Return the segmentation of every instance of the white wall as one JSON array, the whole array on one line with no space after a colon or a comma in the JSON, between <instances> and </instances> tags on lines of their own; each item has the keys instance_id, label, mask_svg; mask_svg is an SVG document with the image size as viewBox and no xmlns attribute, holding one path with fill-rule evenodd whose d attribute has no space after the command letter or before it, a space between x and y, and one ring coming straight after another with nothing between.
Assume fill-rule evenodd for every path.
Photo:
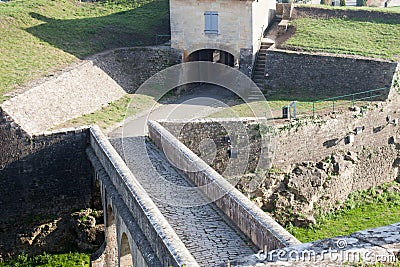
<instances>
[{"instance_id":1,"label":"white wall","mask_svg":"<svg viewBox=\"0 0 400 267\"><path fill-rule=\"evenodd\" d=\"M268 26L270 22L271 22L275 15L276 7L276 0L259 0L252 3L252 37L253 51L254 55L257 52L259 40L258 40L263 32Z\"/></svg>"}]
</instances>

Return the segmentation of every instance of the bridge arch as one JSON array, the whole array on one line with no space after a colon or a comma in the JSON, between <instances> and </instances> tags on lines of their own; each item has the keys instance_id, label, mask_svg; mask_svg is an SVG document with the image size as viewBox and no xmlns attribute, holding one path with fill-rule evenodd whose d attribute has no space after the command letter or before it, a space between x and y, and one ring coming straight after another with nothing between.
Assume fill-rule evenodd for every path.
<instances>
[{"instance_id":1,"label":"bridge arch","mask_svg":"<svg viewBox=\"0 0 400 267\"><path fill-rule=\"evenodd\" d=\"M235 59L233 54L227 51L218 49L200 49L190 53L186 58L185 62L196 61L206 61L220 63L233 67L234 67L235 63Z\"/></svg>"},{"instance_id":2,"label":"bridge arch","mask_svg":"<svg viewBox=\"0 0 400 267\"><path fill-rule=\"evenodd\" d=\"M125 232L124 232L121 237L119 253L119 266L122 267L133 267L133 259L129 242L128 237Z\"/></svg>"}]
</instances>

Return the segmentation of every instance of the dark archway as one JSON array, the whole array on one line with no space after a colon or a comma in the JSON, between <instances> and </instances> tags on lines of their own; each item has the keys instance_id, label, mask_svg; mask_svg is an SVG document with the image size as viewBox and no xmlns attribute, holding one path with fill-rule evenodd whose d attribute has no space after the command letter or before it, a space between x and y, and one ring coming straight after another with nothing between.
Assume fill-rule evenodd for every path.
<instances>
[{"instance_id":1,"label":"dark archway","mask_svg":"<svg viewBox=\"0 0 400 267\"><path fill-rule=\"evenodd\" d=\"M103 206L102 201L100 184L99 180L96 180L93 187L92 192L92 200L91 207L96 210L102 211L103 210Z\"/></svg>"},{"instance_id":2,"label":"dark archway","mask_svg":"<svg viewBox=\"0 0 400 267\"><path fill-rule=\"evenodd\" d=\"M201 50L197 50L192 53L187 57L187 61L206 61L220 63L233 67L234 65L234 56L230 53L222 50L214 49L203 49Z\"/></svg>"}]
</instances>

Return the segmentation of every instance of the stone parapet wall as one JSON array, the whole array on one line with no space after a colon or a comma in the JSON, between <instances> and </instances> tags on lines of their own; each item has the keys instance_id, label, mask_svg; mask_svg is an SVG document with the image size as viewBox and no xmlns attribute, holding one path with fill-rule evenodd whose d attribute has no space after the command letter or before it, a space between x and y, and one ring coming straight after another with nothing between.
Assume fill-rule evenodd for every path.
<instances>
[{"instance_id":1,"label":"stone parapet wall","mask_svg":"<svg viewBox=\"0 0 400 267\"><path fill-rule=\"evenodd\" d=\"M93 149L89 148L86 150L89 159L94 170L94 175L101 186L103 194L102 199L103 205L103 209L109 211L109 209L110 205L117 216L113 216L108 212L106 213L105 224L106 239L105 241L98 251L91 255L91 267L118 266L118 251L121 251L121 247L113 241L120 240L122 235L125 234L130 237L129 239L129 243L133 260L133 266L154 267L162 265L158 258L154 256L155 254L148 240L137 223L137 218L135 218L113 184L110 178L99 160L94 153ZM116 229L108 230L113 227L109 224L117 225Z\"/></svg>"},{"instance_id":2,"label":"stone parapet wall","mask_svg":"<svg viewBox=\"0 0 400 267\"><path fill-rule=\"evenodd\" d=\"M234 224L238 226L241 231L252 240L255 245L268 251L272 249L279 248L294 244L299 244L299 241L296 239L270 217L258 208L249 200L220 175L180 142L176 138L157 122L151 121L148 123L149 129L149 135L152 140L166 155L170 160L179 166L188 177L211 199ZM197 171L188 171L190 170L199 170Z\"/></svg>"},{"instance_id":3,"label":"stone parapet wall","mask_svg":"<svg viewBox=\"0 0 400 267\"><path fill-rule=\"evenodd\" d=\"M163 266L174 266L179 267L183 265L192 266L198 266L193 257L187 249L146 192L133 175L122 159L99 128L96 126L90 129L90 143L94 153L102 165L117 191L134 217L137 223L151 245L153 250Z\"/></svg>"},{"instance_id":4,"label":"stone parapet wall","mask_svg":"<svg viewBox=\"0 0 400 267\"><path fill-rule=\"evenodd\" d=\"M285 91L285 95L291 92L295 95L302 91L309 95L324 97L345 95L380 88L390 88L397 65L397 63L387 61L357 57L302 52L274 49L267 50L266 67L266 86L276 92ZM388 91L379 99L387 99Z\"/></svg>"},{"instance_id":5,"label":"stone parapet wall","mask_svg":"<svg viewBox=\"0 0 400 267\"><path fill-rule=\"evenodd\" d=\"M157 121L177 138L181 142L210 165L214 169L220 174L227 176L232 176L241 175L245 172L254 172L258 169L267 169L272 158L260 157L262 152L266 154L270 145L270 140L264 139L260 132L260 124L266 125L264 120L253 118L227 119L223 119L201 119L188 121L172 120L162 120ZM231 146L237 148L240 157L247 156L246 167L242 169L238 162L230 163L236 159L229 158L229 151ZM215 152L215 155L211 160L209 152ZM216 147L209 147L211 141Z\"/></svg>"},{"instance_id":6,"label":"stone parapet wall","mask_svg":"<svg viewBox=\"0 0 400 267\"><path fill-rule=\"evenodd\" d=\"M308 17L315 18L323 19L332 18L343 18L352 20L373 21L373 20L378 21L391 21L395 22L400 23L400 13L378 12L373 10L351 9L331 9L306 6L302 5L303 6L295 6L295 7L292 13L291 19L295 19ZM392 1L394 5L398 0Z\"/></svg>"},{"instance_id":7,"label":"stone parapet wall","mask_svg":"<svg viewBox=\"0 0 400 267\"><path fill-rule=\"evenodd\" d=\"M91 175L88 161L84 152L89 140L87 128L61 130L61 131L31 136L18 127L5 112L0 109L0 214L0 223L12 223L34 215L38 216L42 215L46 216L88 207L91 197Z\"/></svg>"}]
</instances>

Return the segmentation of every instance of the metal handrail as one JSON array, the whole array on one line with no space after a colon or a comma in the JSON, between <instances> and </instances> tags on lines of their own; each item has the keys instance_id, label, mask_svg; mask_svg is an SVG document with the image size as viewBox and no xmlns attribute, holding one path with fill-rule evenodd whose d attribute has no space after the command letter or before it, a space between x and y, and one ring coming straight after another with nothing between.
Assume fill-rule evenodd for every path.
<instances>
[{"instance_id":1,"label":"metal handrail","mask_svg":"<svg viewBox=\"0 0 400 267\"><path fill-rule=\"evenodd\" d=\"M332 106L332 112L335 112L335 101L346 98L350 98L351 96L351 100L352 106L354 106L355 101L366 100L372 100L372 98L374 98L378 96L381 96L381 94L374 94L374 92L378 92L385 91L388 89L386 88L377 88L379 89L374 89L366 91L349 94L318 100L312 101L312 113L314 117L316 109L315 104L316 104L324 102L328 102L332 101L332 103L328 105L323 107L324 108L328 106ZM364 94L368 94L370 95L358 98L355 96L359 96Z\"/></svg>"}]
</instances>

